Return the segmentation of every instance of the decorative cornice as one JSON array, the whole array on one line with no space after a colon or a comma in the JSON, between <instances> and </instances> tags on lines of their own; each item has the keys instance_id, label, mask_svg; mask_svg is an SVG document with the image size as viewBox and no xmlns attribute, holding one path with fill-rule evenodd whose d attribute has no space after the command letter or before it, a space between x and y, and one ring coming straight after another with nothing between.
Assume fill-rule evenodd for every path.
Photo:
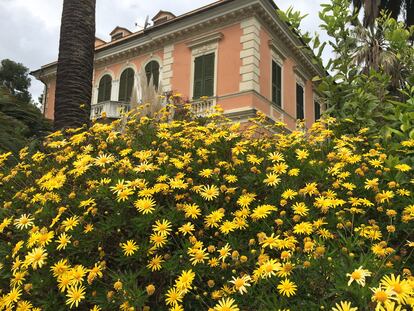
<instances>
[{"instance_id":1,"label":"decorative cornice","mask_svg":"<svg viewBox=\"0 0 414 311\"><path fill-rule=\"evenodd\" d=\"M284 53L276 43L275 41L271 39L271 40L268 41L268 44L272 51L274 51L281 59L283 62L287 57L285 53Z\"/></svg>"},{"instance_id":2,"label":"decorative cornice","mask_svg":"<svg viewBox=\"0 0 414 311\"><path fill-rule=\"evenodd\" d=\"M201 15L196 18L186 20L182 19L163 26L162 28L145 31L133 35L123 42L102 48L97 49L95 53L95 67L104 66L130 58L158 50L162 51L164 46L170 44L188 40L196 35L201 35L204 33L213 31L218 28L238 22L248 17L255 17L261 20L261 24L269 30L271 34L286 46L285 52L293 52L299 66L303 67L303 71L310 77L324 74L324 71L314 64L311 58L303 49L303 44L292 30L271 11L275 11L266 0L258 0L249 2L240 0L232 2L228 0L222 3L226 5L216 7L217 11L205 11L203 14L204 20L200 20ZM238 5L242 6L229 12L230 9ZM42 75L48 71L42 70L40 74ZM52 70L57 68L51 65Z\"/></svg>"},{"instance_id":3,"label":"decorative cornice","mask_svg":"<svg viewBox=\"0 0 414 311\"><path fill-rule=\"evenodd\" d=\"M95 57L95 65L101 66L105 64L109 64L116 61L144 54L154 50L161 49L166 45L184 41L194 37L194 35L201 35L204 33L213 31L218 28L235 23L253 15L253 13L260 4L255 2L254 4L246 6L234 11L226 13L198 23L189 25L185 27L161 34L157 37L152 37L150 33L149 35L136 42L132 41L130 46L115 52L108 55L100 56L98 51ZM220 39L212 36L211 40ZM120 47L118 46L114 46L114 50ZM219 36L220 33L215 33Z\"/></svg>"},{"instance_id":4,"label":"decorative cornice","mask_svg":"<svg viewBox=\"0 0 414 311\"><path fill-rule=\"evenodd\" d=\"M294 72L296 77L296 81L304 87L306 86L306 81L309 79L307 79L305 74L302 72L298 66L295 66L293 69Z\"/></svg>"},{"instance_id":5,"label":"decorative cornice","mask_svg":"<svg viewBox=\"0 0 414 311\"><path fill-rule=\"evenodd\" d=\"M263 22L263 24L270 32L273 36L284 43L290 51L292 51L295 57L298 61L298 65L302 67L303 71L306 71L308 78L312 78L314 76L318 76L326 74L323 68L314 64L312 59L310 55L306 54L305 49L311 49L304 44L289 26L284 22L276 18L266 10L264 6L259 6L254 14L257 14Z\"/></svg>"},{"instance_id":6,"label":"decorative cornice","mask_svg":"<svg viewBox=\"0 0 414 311\"><path fill-rule=\"evenodd\" d=\"M212 33L205 35L201 37L196 38L186 43L187 47L192 49L195 48L205 45L207 45L219 42L224 36L223 33L219 32L215 32L217 33Z\"/></svg>"}]
</instances>

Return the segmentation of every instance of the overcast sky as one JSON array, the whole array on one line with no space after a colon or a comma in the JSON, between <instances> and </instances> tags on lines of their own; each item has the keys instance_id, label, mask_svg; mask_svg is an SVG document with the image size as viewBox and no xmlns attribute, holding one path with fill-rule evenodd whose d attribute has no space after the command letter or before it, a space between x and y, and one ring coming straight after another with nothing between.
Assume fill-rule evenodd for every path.
<instances>
[{"instance_id":1,"label":"overcast sky","mask_svg":"<svg viewBox=\"0 0 414 311\"><path fill-rule=\"evenodd\" d=\"M8 58L21 63L33 70L40 68L40 66L57 60L60 24L63 0L0 0L0 59ZM205 5L215 2L210 0L154 0L150 1L136 0L97 0L96 29L96 36L108 41L110 38L109 34L117 25L126 27L131 30L139 30L134 24L143 25L147 15L152 17L161 9L170 11L178 15ZM284 10L291 6L305 14L309 14L303 24L303 29L313 32L318 30L319 21L318 16L319 7L323 0L275 0L277 5ZM32 77L32 85L30 89L35 100L43 92L43 84Z\"/></svg>"}]
</instances>

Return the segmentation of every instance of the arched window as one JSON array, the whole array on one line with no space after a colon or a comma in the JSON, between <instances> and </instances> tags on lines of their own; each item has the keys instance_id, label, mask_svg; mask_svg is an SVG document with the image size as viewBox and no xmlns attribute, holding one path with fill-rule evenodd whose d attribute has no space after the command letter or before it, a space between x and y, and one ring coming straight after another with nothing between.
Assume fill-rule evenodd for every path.
<instances>
[{"instance_id":1,"label":"arched window","mask_svg":"<svg viewBox=\"0 0 414 311\"><path fill-rule=\"evenodd\" d=\"M107 74L102 77L99 84L98 95L98 103L100 102L109 101L111 98L111 94L112 80L111 76Z\"/></svg>"},{"instance_id":2,"label":"arched window","mask_svg":"<svg viewBox=\"0 0 414 311\"><path fill-rule=\"evenodd\" d=\"M155 88L158 89L159 81L159 69L160 67L157 61L151 61L145 66L145 70L148 84L150 83L151 77L152 77Z\"/></svg>"},{"instance_id":3,"label":"arched window","mask_svg":"<svg viewBox=\"0 0 414 311\"><path fill-rule=\"evenodd\" d=\"M124 70L122 74L121 73L120 83L119 96L118 100L121 101L129 102L131 99L132 91L134 83L134 76L135 74L133 69L131 68L127 68L129 69Z\"/></svg>"}]
</instances>

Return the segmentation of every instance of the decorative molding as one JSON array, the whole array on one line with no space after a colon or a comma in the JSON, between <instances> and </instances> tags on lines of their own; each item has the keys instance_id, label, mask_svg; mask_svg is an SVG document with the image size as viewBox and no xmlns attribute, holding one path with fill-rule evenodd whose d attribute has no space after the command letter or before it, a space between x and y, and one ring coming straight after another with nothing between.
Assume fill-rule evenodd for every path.
<instances>
[{"instance_id":1,"label":"decorative molding","mask_svg":"<svg viewBox=\"0 0 414 311\"><path fill-rule=\"evenodd\" d=\"M299 70L298 70L296 66L294 69L295 78L296 82L302 86L304 89L306 86L306 82L307 80L304 74Z\"/></svg>"},{"instance_id":2,"label":"decorative molding","mask_svg":"<svg viewBox=\"0 0 414 311\"><path fill-rule=\"evenodd\" d=\"M275 41L276 40L269 40L268 44L272 52L272 56L274 60L278 62L282 67L283 63L287 57L286 56L282 51Z\"/></svg>"},{"instance_id":3,"label":"decorative molding","mask_svg":"<svg viewBox=\"0 0 414 311\"><path fill-rule=\"evenodd\" d=\"M110 64L117 60L127 58L133 57L157 50L162 46L188 40L196 35L201 35L213 31L219 27L233 24L253 14L256 8L260 6L259 2L252 3L245 1L240 1L241 7L227 9L227 11L233 10L229 12L223 11L219 13L206 13L202 20L199 18L187 23L182 23L177 25L173 23L170 27L165 30L159 30L145 36L141 33L137 33L136 37L126 42L122 45L115 45L113 48L107 47L105 49L97 50L95 57L95 65L99 65Z\"/></svg>"},{"instance_id":4,"label":"decorative molding","mask_svg":"<svg viewBox=\"0 0 414 311\"><path fill-rule=\"evenodd\" d=\"M137 69L136 65L128 60L122 65L122 66L118 72L118 77L116 78L120 79L122 74L125 70L130 68L131 69L135 72L133 73L136 74L138 70Z\"/></svg>"},{"instance_id":5,"label":"decorative molding","mask_svg":"<svg viewBox=\"0 0 414 311\"><path fill-rule=\"evenodd\" d=\"M260 73L260 46L261 42L260 37L261 24L255 17L251 17L242 21L240 24L243 33L240 39L241 44L243 45L242 49L240 53L240 59L242 60L242 64L240 68L241 80L239 87L239 91L254 90L260 93L260 85L259 81Z\"/></svg>"},{"instance_id":6,"label":"decorative molding","mask_svg":"<svg viewBox=\"0 0 414 311\"><path fill-rule=\"evenodd\" d=\"M130 58L157 50L162 46L175 43L179 41L188 39L198 34L200 35L207 32L242 20L253 16L257 19L261 20L263 25L268 29L273 38L282 43L287 47L283 50L295 56L297 62L303 63L303 67L310 76L326 74L323 69L312 63L310 56L305 53L301 47L302 43L283 21L278 18L274 12L274 8L263 0L252 2L239 0L235 3L231 3L232 7L224 9L218 12L204 13L202 20L199 18L190 19L186 22L172 22L168 27L150 32L139 32L131 35L131 37L116 44L102 47L96 50L95 57L95 66L100 66L113 63L121 60ZM51 73L52 77L56 75L56 64L47 65L47 69L51 68L54 73ZM50 73L42 70L40 74L42 78Z\"/></svg>"},{"instance_id":7,"label":"decorative molding","mask_svg":"<svg viewBox=\"0 0 414 311\"><path fill-rule=\"evenodd\" d=\"M283 21L274 14L269 13L275 9L269 4L258 6L255 13L263 22L263 24L269 31L274 40L283 42L286 47L289 54L295 57L295 61L305 70L310 80L313 76L320 75L327 75L323 68L313 63L311 56L307 54L306 48L304 44L292 30L287 23Z\"/></svg>"},{"instance_id":8,"label":"decorative molding","mask_svg":"<svg viewBox=\"0 0 414 311\"><path fill-rule=\"evenodd\" d=\"M197 47L210 45L214 44L218 44L218 43L224 36L221 32L217 32L215 33L211 33L194 39L186 43L187 47L191 49L197 48Z\"/></svg>"},{"instance_id":9,"label":"decorative molding","mask_svg":"<svg viewBox=\"0 0 414 311\"><path fill-rule=\"evenodd\" d=\"M195 57L201 56L204 55L215 52L218 50L218 42L214 42L216 43L212 43L201 46L195 47L192 50L192 56Z\"/></svg>"}]
</instances>

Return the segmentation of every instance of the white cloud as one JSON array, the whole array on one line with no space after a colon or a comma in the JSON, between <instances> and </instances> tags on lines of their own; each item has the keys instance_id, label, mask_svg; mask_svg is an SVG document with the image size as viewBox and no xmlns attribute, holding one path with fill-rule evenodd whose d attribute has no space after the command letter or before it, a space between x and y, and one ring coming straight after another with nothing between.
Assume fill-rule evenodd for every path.
<instances>
[{"instance_id":1,"label":"white cloud","mask_svg":"<svg viewBox=\"0 0 414 311\"><path fill-rule=\"evenodd\" d=\"M32 70L38 69L41 65L57 60L61 13L63 0L0 0L0 49L0 59L8 58L24 64ZM97 7L96 20L97 24L96 31L97 36L105 40L109 40L109 32L118 25L136 31L135 22L142 26L146 16L154 16L160 9L170 11L178 15L214 2L210 0L154 0L150 1L128 0L97 0ZM286 10L291 4L297 10L310 15L304 20L303 28L312 32L317 31L319 5L324 0L276 0L275 2L281 9ZM38 97L43 90L43 84L33 78L31 90L34 99Z\"/></svg>"}]
</instances>

